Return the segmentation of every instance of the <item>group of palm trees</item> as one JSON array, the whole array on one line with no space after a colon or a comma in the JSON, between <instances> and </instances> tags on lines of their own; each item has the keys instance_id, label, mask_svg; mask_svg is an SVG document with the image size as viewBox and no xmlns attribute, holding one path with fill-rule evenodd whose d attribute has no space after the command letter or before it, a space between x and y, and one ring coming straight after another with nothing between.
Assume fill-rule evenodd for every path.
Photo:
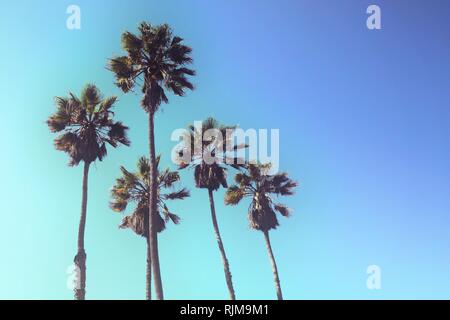
<instances>
[{"instance_id":1,"label":"group of palm trees","mask_svg":"<svg viewBox=\"0 0 450 320\"><path fill-rule=\"evenodd\" d=\"M147 245L146 297L151 300L151 280L153 276L156 299L164 299L160 268L158 246L158 233L162 232L169 221L178 224L180 218L169 210L167 200L185 199L191 195L186 188L173 189L180 180L179 172L160 168L161 156L156 156L155 144L154 117L160 105L168 102L167 92L183 97L186 90L194 90L190 78L196 72L188 67L192 63L191 48L183 44L183 39L173 35L171 28L166 24L154 26L142 21L138 28L138 34L127 32L122 33L122 46L127 55L109 59L108 67L115 75L117 85L125 94L140 86L142 92L141 106L148 115L149 158L141 157L137 164L137 170L133 172L121 167L121 174L112 189L110 207L116 212L124 212L130 202L135 206L131 214L123 218L120 228L129 228L146 239ZM284 173L270 174L270 164L248 163L236 161L231 164L226 160L228 147L231 142L229 132L237 127L220 125L215 119L209 118L202 122L201 130L191 125L187 130L190 140L180 150L179 169L193 168L196 187L208 190L213 227L223 262L226 282L231 300L236 298L229 265L220 233L214 203L214 192L221 187L226 188L225 205L235 205L245 198L251 198L248 214L250 227L263 232L274 275L277 298L282 299L281 286L268 232L278 226L276 212L289 217L290 209L275 201L277 196L292 195L297 184ZM57 111L48 118L47 123L51 131L59 134L55 141L55 148L68 154L70 159L69 166L76 166L82 162L84 164L81 213L78 236L78 249L74 259L78 272L78 283L74 291L75 299L84 301L86 282L86 255L84 244L88 191L89 166L97 160L102 161L107 154L107 145L115 148L121 145L130 146L127 136L128 127L115 120L113 110L117 97L104 97L95 85L88 84L78 97L71 92L68 97L56 97ZM204 132L209 129L215 129L224 134L225 139L219 143L202 139ZM236 170L235 185L228 187L227 174L229 166ZM216 159L212 163L203 161L205 150ZM184 157L186 149L190 151L188 160ZM246 145L238 145L233 149L246 148Z\"/></svg>"}]
</instances>

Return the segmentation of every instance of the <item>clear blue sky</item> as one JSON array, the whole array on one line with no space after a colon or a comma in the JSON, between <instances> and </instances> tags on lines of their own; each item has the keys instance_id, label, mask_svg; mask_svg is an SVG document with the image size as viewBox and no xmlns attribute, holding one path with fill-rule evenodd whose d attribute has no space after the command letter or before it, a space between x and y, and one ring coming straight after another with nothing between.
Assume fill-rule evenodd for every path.
<instances>
[{"instance_id":1,"label":"clear blue sky","mask_svg":"<svg viewBox=\"0 0 450 320\"><path fill-rule=\"evenodd\" d=\"M108 158L91 169L86 239L88 299L143 299L145 295L145 241L127 230L118 230L121 217L108 208L109 190L119 172L119 165L133 168L139 156L147 153L146 119L139 105L139 96L123 95L113 84L113 75L105 69L107 58L121 53L120 36L124 30L135 30L138 22L169 23L194 49L197 90L184 98L173 98L156 117L157 146L165 165L170 166L171 131L211 115L228 124L238 123L242 128L280 128L280 167L301 183L297 195L283 201L296 211L290 219L282 219L280 228L271 234L286 299L389 298L450 298L450 87L450 2L445 0L421 1L254 0L200 1L13 1L0 2L1 65L0 100L2 123L0 127L2 182L0 186L0 298L49 299L72 299L72 293L66 286L66 270L75 255L81 196L82 168L68 168L66 155L54 150L45 120L54 110L53 97L79 91L88 82L94 82L106 95L119 95L116 117L130 126L131 147L110 151ZM192 192L192 198L171 206L183 219L179 226L171 226L159 237L161 265L166 298L227 299L227 292L221 263L210 220L206 190L193 189L192 172L182 173L183 182ZM234 208L223 206L223 190L216 195L219 222L229 258L238 299L275 299L271 270L261 233L247 228L246 203ZM366 27L366 7L378 3L382 12L382 31L369 31ZM382 269L382 290L372 292L366 288L366 268L373 263ZM81 6L82 30L66 30L66 7L72 3Z\"/></svg>"}]
</instances>

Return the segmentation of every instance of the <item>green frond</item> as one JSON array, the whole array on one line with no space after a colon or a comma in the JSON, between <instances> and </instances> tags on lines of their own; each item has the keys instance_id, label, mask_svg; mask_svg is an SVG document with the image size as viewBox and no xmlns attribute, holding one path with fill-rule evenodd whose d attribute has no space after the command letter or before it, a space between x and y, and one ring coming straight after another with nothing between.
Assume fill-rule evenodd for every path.
<instances>
[{"instance_id":1,"label":"green frond","mask_svg":"<svg viewBox=\"0 0 450 320\"><path fill-rule=\"evenodd\" d=\"M54 142L55 148L60 151L62 151L66 153L70 156L71 160L69 164L70 166L77 165L82 159L82 155L80 149L81 142L78 136L74 133L70 132L66 132L55 139Z\"/></svg>"},{"instance_id":2,"label":"green frond","mask_svg":"<svg viewBox=\"0 0 450 320\"><path fill-rule=\"evenodd\" d=\"M107 151L106 144L104 143L102 143L99 147L95 155L96 159L97 157L99 161L102 161L107 155Z\"/></svg>"},{"instance_id":3,"label":"green frond","mask_svg":"<svg viewBox=\"0 0 450 320\"><path fill-rule=\"evenodd\" d=\"M274 205L275 210L279 212L282 215L286 217L289 217L291 212L291 209L290 209L284 205L279 203Z\"/></svg>"},{"instance_id":4,"label":"green frond","mask_svg":"<svg viewBox=\"0 0 450 320\"><path fill-rule=\"evenodd\" d=\"M174 214L169 212L168 215L169 219L176 225L178 225L180 223L181 219L178 215Z\"/></svg>"},{"instance_id":5,"label":"green frond","mask_svg":"<svg viewBox=\"0 0 450 320\"><path fill-rule=\"evenodd\" d=\"M175 77L171 76L171 77L166 79L165 84L165 86L171 90L175 95L180 96L184 96L185 92L186 89L193 90L194 90L194 86L193 85L187 78L183 76L179 76Z\"/></svg>"},{"instance_id":6,"label":"green frond","mask_svg":"<svg viewBox=\"0 0 450 320\"><path fill-rule=\"evenodd\" d=\"M117 101L117 97L115 96L110 96L112 97L108 97L102 100L100 106L100 110L98 111L104 112L108 112L114 105Z\"/></svg>"},{"instance_id":7,"label":"green frond","mask_svg":"<svg viewBox=\"0 0 450 320\"><path fill-rule=\"evenodd\" d=\"M108 68L115 73L117 79L123 78L127 79L132 77L134 72L134 68L133 61L127 56L118 56L120 57L115 57L110 59L109 61Z\"/></svg>"},{"instance_id":8,"label":"green frond","mask_svg":"<svg viewBox=\"0 0 450 320\"><path fill-rule=\"evenodd\" d=\"M131 192L134 186L135 185L128 185L123 177L116 179L116 183L111 190L111 196L112 200L111 203L121 203L127 205L131 198Z\"/></svg>"},{"instance_id":9,"label":"green frond","mask_svg":"<svg viewBox=\"0 0 450 320\"><path fill-rule=\"evenodd\" d=\"M181 43L184 39L180 37L176 36L174 36L172 40L171 46Z\"/></svg>"},{"instance_id":10,"label":"green frond","mask_svg":"<svg viewBox=\"0 0 450 320\"><path fill-rule=\"evenodd\" d=\"M129 146L130 142L127 137L127 132L129 128L121 123L123 122L117 121L119 122L114 122L110 124L108 134L109 139L107 141L111 146L116 147L120 144L127 146Z\"/></svg>"},{"instance_id":11,"label":"green frond","mask_svg":"<svg viewBox=\"0 0 450 320\"><path fill-rule=\"evenodd\" d=\"M82 90L81 97L81 101L84 106L90 111L97 105L101 102L102 98L101 94L96 86L92 84L89 84L85 86L86 87Z\"/></svg>"},{"instance_id":12,"label":"green frond","mask_svg":"<svg viewBox=\"0 0 450 320\"><path fill-rule=\"evenodd\" d=\"M270 192L277 194L284 195L293 195L295 191L294 189L298 186L298 183L292 180L288 177L287 173L279 173L271 177L270 182Z\"/></svg>"},{"instance_id":13,"label":"green frond","mask_svg":"<svg viewBox=\"0 0 450 320\"><path fill-rule=\"evenodd\" d=\"M181 41L172 45L171 45L167 53L168 57L177 64L182 65L191 64L192 62L192 56L191 58L192 49L189 47L185 45L181 44Z\"/></svg>"},{"instance_id":14,"label":"green frond","mask_svg":"<svg viewBox=\"0 0 450 320\"><path fill-rule=\"evenodd\" d=\"M115 200L110 202L110 207L113 211L117 212L121 212L125 211L127 206L128 202L121 200Z\"/></svg>"},{"instance_id":15,"label":"green frond","mask_svg":"<svg viewBox=\"0 0 450 320\"><path fill-rule=\"evenodd\" d=\"M251 180L256 181L257 181L260 179L261 175L260 167L257 165L253 164L249 164L247 170L248 168L249 177L250 175Z\"/></svg>"},{"instance_id":16,"label":"green frond","mask_svg":"<svg viewBox=\"0 0 450 320\"><path fill-rule=\"evenodd\" d=\"M224 200L226 205L237 205L243 198L246 192L237 186L233 185L228 188L225 194L225 198Z\"/></svg>"},{"instance_id":17,"label":"green frond","mask_svg":"<svg viewBox=\"0 0 450 320\"><path fill-rule=\"evenodd\" d=\"M188 189L184 188L183 189L173 192L169 193L164 195L164 199L169 200L182 200L190 196L190 193Z\"/></svg>"},{"instance_id":18,"label":"green frond","mask_svg":"<svg viewBox=\"0 0 450 320\"><path fill-rule=\"evenodd\" d=\"M139 53L143 48L143 41L137 36L130 32L127 31L122 34L122 36L121 40L123 49L127 51L130 55L130 57L132 57L136 59L136 60L139 59Z\"/></svg>"},{"instance_id":19,"label":"green frond","mask_svg":"<svg viewBox=\"0 0 450 320\"><path fill-rule=\"evenodd\" d=\"M241 188L249 186L251 183L251 178L247 175L244 173L240 172L235 175L235 181Z\"/></svg>"},{"instance_id":20,"label":"green frond","mask_svg":"<svg viewBox=\"0 0 450 320\"><path fill-rule=\"evenodd\" d=\"M293 181L289 181L284 184L277 190L279 194L284 196L288 195L292 195L296 192L295 191L294 189L298 186L298 183Z\"/></svg>"},{"instance_id":21,"label":"green frond","mask_svg":"<svg viewBox=\"0 0 450 320\"><path fill-rule=\"evenodd\" d=\"M150 166L148 158L147 158L144 156L143 156L139 158L137 166L138 168L138 172L142 180L143 179L148 179L150 171Z\"/></svg>"},{"instance_id":22,"label":"green frond","mask_svg":"<svg viewBox=\"0 0 450 320\"><path fill-rule=\"evenodd\" d=\"M125 167L121 166L120 169L121 170L124 181L124 184L127 186L134 186L138 180L138 177L133 173L128 171Z\"/></svg>"},{"instance_id":23,"label":"green frond","mask_svg":"<svg viewBox=\"0 0 450 320\"><path fill-rule=\"evenodd\" d=\"M138 29L140 32L141 38L148 41L149 35L151 34L152 28L151 24L147 22L144 21L139 24Z\"/></svg>"},{"instance_id":24,"label":"green frond","mask_svg":"<svg viewBox=\"0 0 450 320\"><path fill-rule=\"evenodd\" d=\"M278 187L282 185L284 183L288 181L289 179L286 172L285 174L284 172L282 173L278 173L274 175L271 177L272 183L274 187Z\"/></svg>"},{"instance_id":25,"label":"green frond","mask_svg":"<svg viewBox=\"0 0 450 320\"><path fill-rule=\"evenodd\" d=\"M221 126L220 125L218 121L212 117L208 117L207 119L202 122L202 128L203 132L210 129L220 129Z\"/></svg>"},{"instance_id":26,"label":"green frond","mask_svg":"<svg viewBox=\"0 0 450 320\"><path fill-rule=\"evenodd\" d=\"M178 225L181 219L179 216L175 214L170 212L167 206L164 203L163 207L163 211L165 224L166 223L167 223L171 220L174 224Z\"/></svg>"},{"instance_id":27,"label":"green frond","mask_svg":"<svg viewBox=\"0 0 450 320\"><path fill-rule=\"evenodd\" d=\"M120 56L122 57L117 57L110 59L108 65L108 69L112 71L115 75L116 80L116 84L122 91L126 93L130 91L134 87L136 74L135 69L132 58L127 56Z\"/></svg>"},{"instance_id":28,"label":"green frond","mask_svg":"<svg viewBox=\"0 0 450 320\"><path fill-rule=\"evenodd\" d=\"M79 103L71 98L59 97L55 97L55 103L57 107L57 111L47 120L47 124L49 127L50 131L54 133L62 131L68 126L69 126L76 122L80 114L80 107Z\"/></svg>"},{"instance_id":29,"label":"green frond","mask_svg":"<svg viewBox=\"0 0 450 320\"><path fill-rule=\"evenodd\" d=\"M59 111L60 109L64 110L68 109L69 103L69 98L61 97L55 97L55 103Z\"/></svg>"},{"instance_id":30,"label":"green frond","mask_svg":"<svg viewBox=\"0 0 450 320\"><path fill-rule=\"evenodd\" d=\"M175 183L179 181L180 179L179 173L176 171L171 171L168 169L167 169L159 174L159 181L160 185L164 188L168 188L172 187Z\"/></svg>"},{"instance_id":31,"label":"green frond","mask_svg":"<svg viewBox=\"0 0 450 320\"><path fill-rule=\"evenodd\" d=\"M192 69L185 67L179 67L181 68L176 68L171 71L171 76L184 76L182 77L189 76L194 76L196 75L196 71Z\"/></svg>"},{"instance_id":32,"label":"green frond","mask_svg":"<svg viewBox=\"0 0 450 320\"><path fill-rule=\"evenodd\" d=\"M127 78L117 78L117 80L115 83L117 87L121 89L124 93L129 93L127 92L131 91L135 84L135 82L133 79Z\"/></svg>"}]
</instances>

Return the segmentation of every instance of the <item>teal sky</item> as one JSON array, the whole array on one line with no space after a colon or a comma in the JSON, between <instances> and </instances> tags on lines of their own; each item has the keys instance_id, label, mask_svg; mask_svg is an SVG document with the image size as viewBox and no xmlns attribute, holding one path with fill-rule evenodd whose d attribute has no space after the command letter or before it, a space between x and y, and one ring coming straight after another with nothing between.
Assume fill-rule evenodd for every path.
<instances>
[{"instance_id":1,"label":"teal sky","mask_svg":"<svg viewBox=\"0 0 450 320\"><path fill-rule=\"evenodd\" d=\"M93 82L107 95L118 95L116 117L130 127L131 147L112 150L104 161L96 164L90 173L86 242L87 260L87 299L145 299L145 241L130 231L117 229L122 217L108 208L109 192L122 164L131 170L140 156L147 153L147 119L139 105L140 95L123 95L113 84L113 75L105 68L108 58L121 53L120 36L124 30L134 31L143 19L154 24L166 22L193 48L196 90L183 98L171 97L156 118L157 149L165 166L172 166L169 153L176 143L169 140L172 131L212 115L225 124L238 124L245 129L280 129L280 167L301 184L295 196L281 200L296 211L290 219L280 219L281 226L271 234L285 299L333 299L450 298L450 231L450 89L450 2L444 0L426 1L249 0L205 1L86 1L15 1L0 2L1 69L0 82L0 106L3 119L0 129L2 181L0 185L0 299L72 299L72 291L67 288L67 271L75 253L81 201L82 168L68 168L66 155L55 150L45 120L55 109L53 97L79 92L86 83ZM220 257L211 224L207 191L193 188L192 172L182 172L182 185L191 189L192 198L171 204L171 209L183 218L179 226L170 225L160 237L160 256L165 295L169 299L224 299L228 297ZM249 229L246 218L247 202L235 207L223 206L223 189L215 195L219 223L231 267L238 299L275 299L271 269L261 233ZM366 7L378 3L382 12L382 30L370 31L366 28ZM382 290L373 291L366 289L366 268L374 263L382 269ZM66 29L66 9L71 3L81 6L81 30Z\"/></svg>"}]
</instances>

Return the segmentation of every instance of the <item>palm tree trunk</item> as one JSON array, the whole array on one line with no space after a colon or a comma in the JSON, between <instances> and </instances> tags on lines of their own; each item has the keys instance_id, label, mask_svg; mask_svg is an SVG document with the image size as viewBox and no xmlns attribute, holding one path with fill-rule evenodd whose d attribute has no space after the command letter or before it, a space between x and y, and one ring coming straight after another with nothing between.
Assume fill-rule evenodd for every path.
<instances>
[{"instance_id":1,"label":"palm tree trunk","mask_svg":"<svg viewBox=\"0 0 450 320\"><path fill-rule=\"evenodd\" d=\"M266 246L268 251L269 257L271 261L274 278L275 286L278 300L283 300L280 282L276 263L273 253L271 245L268 231L263 231L264 234Z\"/></svg>"},{"instance_id":2,"label":"palm tree trunk","mask_svg":"<svg viewBox=\"0 0 450 320\"><path fill-rule=\"evenodd\" d=\"M84 247L84 239L86 219L87 210L88 186L88 178L90 162L84 164L83 180L82 191L82 198L81 215L79 224L78 239L78 250L76 255L74 261L76 267L77 277L77 281L76 286L74 290L76 300L85 300L86 273L86 255Z\"/></svg>"},{"instance_id":3,"label":"palm tree trunk","mask_svg":"<svg viewBox=\"0 0 450 320\"><path fill-rule=\"evenodd\" d=\"M151 263L151 254L150 247L148 241L147 242L147 259L146 278L146 298L147 300L151 300L151 277L152 275L151 270L152 272Z\"/></svg>"},{"instance_id":4,"label":"palm tree trunk","mask_svg":"<svg viewBox=\"0 0 450 320\"><path fill-rule=\"evenodd\" d=\"M210 203L212 220L213 225L215 234L217 240L223 263L226 281L228 287L230 298L231 300L235 300L235 294L232 281L232 276L230 271L229 264L225 251L220 233L219 228L217 221L214 202L213 193L213 189L208 189Z\"/></svg>"},{"instance_id":5,"label":"palm tree trunk","mask_svg":"<svg viewBox=\"0 0 450 320\"><path fill-rule=\"evenodd\" d=\"M162 282L161 278L159 260L159 256L156 237L157 237L153 222L153 216L157 211L157 174L155 150L154 131L154 111L149 111L149 138L150 160L150 188L149 205L148 234L147 240L150 250L151 262L151 266L153 270L154 284L156 296L156 300L164 300L163 293Z\"/></svg>"}]
</instances>

